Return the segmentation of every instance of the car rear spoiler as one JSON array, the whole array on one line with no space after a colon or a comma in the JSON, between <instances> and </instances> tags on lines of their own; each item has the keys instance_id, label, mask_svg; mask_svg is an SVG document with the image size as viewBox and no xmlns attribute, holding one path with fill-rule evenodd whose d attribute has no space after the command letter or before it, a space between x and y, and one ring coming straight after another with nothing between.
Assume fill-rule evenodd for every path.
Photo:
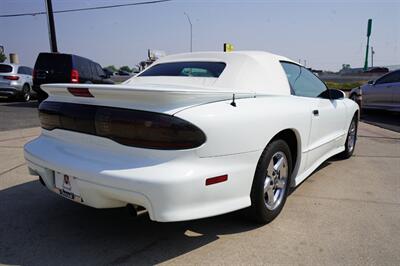
<instances>
[{"instance_id":1,"label":"car rear spoiler","mask_svg":"<svg viewBox=\"0 0 400 266\"><path fill-rule=\"evenodd\" d=\"M47 84L40 87L49 94L49 100L53 101L72 102L119 107L124 107L132 109L170 113L174 113L180 110L191 106L220 101L255 97L255 93L251 92L243 92L225 91L214 89L212 90L208 88L184 86L160 85L156 84L124 85L73 84Z\"/></svg>"}]
</instances>

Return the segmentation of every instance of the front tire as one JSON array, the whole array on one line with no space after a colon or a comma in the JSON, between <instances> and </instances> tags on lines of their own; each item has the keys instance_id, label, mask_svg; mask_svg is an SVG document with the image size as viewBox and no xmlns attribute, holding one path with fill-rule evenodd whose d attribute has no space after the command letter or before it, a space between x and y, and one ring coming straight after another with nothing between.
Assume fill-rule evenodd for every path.
<instances>
[{"instance_id":1,"label":"front tire","mask_svg":"<svg viewBox=\"0 0 400 266\"><path fill-rule=\"evenodd\" d=\"M343 159L347 159L351 157L353 155L356 143L357 137L358 122L357 115L354 115L354 116L350 124L348 132L346 139L345 146L345 150L339 154L339 158Z\"/></svg>"},{"instance_id":2,"label":"front tire","mask_svg":"<svg viewBox=\"0 0 400 266\"><path fill-rule=\"evenodd\" d=\"M289 188L292 166L292 158L290 150L286 142L282 140L278 139L267 145L260 158L256 170L251 191L251 204L250 211L255 221L262 224L269 223L277 217L281 211L285 203Z\"/></svg>"},{"instance_id":3,"label":"front tire","mask_svg":"<svg viewBox=\"0 0 400 266\"><path fill-rule=\"evenodd\" d=\"M31 96L30 95L30 87L26 84L25 84L22 89L21 96L20 95L20 100L25 102L29 102Z\"/></svg>"}]
</instances>

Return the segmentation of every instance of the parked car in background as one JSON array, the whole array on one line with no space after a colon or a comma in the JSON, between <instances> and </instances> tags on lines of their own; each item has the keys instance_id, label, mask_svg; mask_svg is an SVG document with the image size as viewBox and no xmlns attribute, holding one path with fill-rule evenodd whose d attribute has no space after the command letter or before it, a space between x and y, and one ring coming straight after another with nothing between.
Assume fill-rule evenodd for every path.
<instances>
[{"instance_id":1,"label":"parked car in background","mask_svg":"<svg viewBox=\"0 0 400 266\"><path fill-rule=\"evenodd\" d=\"M11 98L16 98L25 101L29 101L31 97L32 79L32 68L15 64L0 63L0 96Z\"/></svg>"},{"instance_id":2,"label":"parked car in background","mask_svg":"<svg viewBox=\"0 0 400 266\"><path fill-rule=\"evenodd\" d=\"M25 145L25 157L31 174L38 175L42 184L55 193L79 203L97 208L107 208L141 206L148 210L150 219L163 222L197 219L221 214L248 207L249 213L258 223L271 222L283 209L290 187L298 186L326 160L336 154L348 159L353 153L356 143L358 116L358 106L341 91L327 88L325 84L310 71L288 58L264 52L248 51L244 52L200 52L167 56L160 59L138 75L119 85L48 84L41 87L52 96L40 105L39 110L42 132L39 137Z\"/></svg>"},{"instance_id":3,"label":"parked car in background","mask_svg":"<svg viewBox=\"0 0 400 266\"><path fill-rule=\"evenodd\" d=\"M132 74L128 72L123 70L118 70L117 73L117 75L124 76L129 76Z\"/></svg>"},{"instance_id":4,"label":"parked car in background","mask_svg":"<svg viewBox=\"0 0 400 266\"><path fill-rule=\"evenodd\" d=\"M114 82L108 78L99 64L89 59L79 56L71 54L55 53L40 53L35 64L33 76L33 90L37 92L39 103L48 97L47 93L43 91L40 87L42 84L55 83L75 83L98 84L114 84Z\"/></svg>"},{"instance_id":5,"label":"parked car in background","mask_svg":"<svg viewBox=\"0 0 400 266\"><path fill-rule=\"evenodd\" d=\"M103 68L103 70L107 78L108 78L114 75L114 72L107 68Z\"/></svg>"},{"instance_id":6,"label":"parked car in background","mask_svg":"<svg viewBox=\"0 0 400 266\"><path fill-rule=\"evenodd\" d=\"M366 84L356 88L352 89L350 93L350 98L359 104L361 109L383 109L393 111L400 111L400 69L386 74L379 78L375 81L370 81Z\"/></svg>"},{"instance_id":7,"label":"parked car in background","mask_svg":"<svg viewBox=\"0 0 400 266\"><path fill-rule=\"evenodd\" d=\"M389 71L389 69L385 67L372 67L370 68L366 71L363 73L382 73L382 74L390 72Z\"/></svg>"}]
</instances>

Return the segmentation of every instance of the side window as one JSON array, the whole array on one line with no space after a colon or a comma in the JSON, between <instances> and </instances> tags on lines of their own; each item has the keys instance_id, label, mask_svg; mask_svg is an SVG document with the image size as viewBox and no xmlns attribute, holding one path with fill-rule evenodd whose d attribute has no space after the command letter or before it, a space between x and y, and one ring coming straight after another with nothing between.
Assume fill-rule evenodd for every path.
<instances>
[{"instance_id":1,"label":"side window","mask_svg":"<svg viewBox=\"0 0 400 266\"><path fill-rule=\"evenodd\" d=\"M21 66L22 67L18 67L18 69L17 73L20 74L26 74L24 70L25 68Z\"/></svg>"},{"instance_id":2,"label":"side window","mask_svg":"<svg viewBox=\"0 0 400 266\"><path fill-rule=\"evenodd\" d=\"M98 76L101 76L99 77L104 76L105 76L105 74L103 70L100 65L96 64L96 67Z\"/></svg>"},{"instance_id":3,"label":"side window","mask_svg":"<svg viewBox=\"0 0 400 266\"><path fill-rule=\"evenodd\" d=\"M394 72L395 75L393 83L394 82L400 82L400 71L398 71Z\"/></svg>"},{"instance_id":4,"label":"side window","mask_svg":"<svg viewBox=\"0 0 400 266\"><path fill-rule=\"evenodd\" d=\"M87 79L91 79L91 72L90 65L88 61L84 59L82 59L81 62L83 71L85 74L85 78Z\"/></svg>"},{"instance_id":5,"label":"side window","mask_svg":"<svg viewBox=\"0 0 400 266\"><path fill-rule=\"evenodd\" d=\"M311 97L318 97L322 95L327 89L326 85L317 77L310 71L303 67L301 67L295 64L290 63L282 62L282 65L285 71L291 86L294 91L294 94L298 96Z\"/></svg>"},{"instance_id":6,"label":"side window","mask_svg":"<svg viewBox=\"0 0 400 266\"><path fill-rule=\"evenodd\" d=\"M26 67L26 69L27 75L28 75L32 76L33 74L33 69L29 67Z\"/></svg>"},{"instance_id":7,"label":"side window","mask_svg":"<svg viewBox=\"0 0 400 266\"><path fill-rule=\"evenodd\" d=\"M378 79L375 84L382 84L389 83L400 82L400 71L393 72L388 74Z\"/></svg>"},{"instance_id":8,"label":"side window","mask_svg":"<svg viewBox=\"0 0 400 266\"><path fill-rule=\"evenodd\" d=\"M295 94L294 87L294 85L299 76L300 76L301 70L299 66L295 64L283 62L281 62L281 64L285 72L289 82L291 89L291 93L294 94Z\"/></svg>"},{"instance_id":9,"label":"side window","mask_svg":"<svg viewBox=\"0 0 400 266\"><path fill-rule=\"evenodd\" d=\"M74 56L73 59L74 64L74 68L78 70L81 78L86 79L90 79L91 77L91 73L90 66L86 60L80 57L76 56Z\"/></svg>"},{"instance_id":10,"label":"side window","mask_svg":"<svg viewBox=\"0 0 400 266\"><path fill-rule=\"evenodd\" d=\"M98 78L98 72L97 74L96 64L95 64L91 62L89 63L90 65L92 76L92 78Z\"/></svg>"}]
</instances>

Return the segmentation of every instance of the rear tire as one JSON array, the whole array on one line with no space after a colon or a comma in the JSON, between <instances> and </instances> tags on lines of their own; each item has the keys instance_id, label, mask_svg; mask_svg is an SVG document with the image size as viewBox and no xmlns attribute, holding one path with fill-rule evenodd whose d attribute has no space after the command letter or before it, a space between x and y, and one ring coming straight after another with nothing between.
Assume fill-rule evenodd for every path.
<instances>
[{"instance_id":1,"label":"rear tire","mask_svg":"<svg viewBox=\"0 0 400 266\"><path fill-rule=\"evenodd\" d=\"M281 211L285 203L289 189L292 170L292 157L289 147L285 141L278 139L267 145L262 154L258 162L251 190L251 207L249 208L252 218L257 222L263 224L269 223L277 217Z\"/></svg>"}]
</instances>

